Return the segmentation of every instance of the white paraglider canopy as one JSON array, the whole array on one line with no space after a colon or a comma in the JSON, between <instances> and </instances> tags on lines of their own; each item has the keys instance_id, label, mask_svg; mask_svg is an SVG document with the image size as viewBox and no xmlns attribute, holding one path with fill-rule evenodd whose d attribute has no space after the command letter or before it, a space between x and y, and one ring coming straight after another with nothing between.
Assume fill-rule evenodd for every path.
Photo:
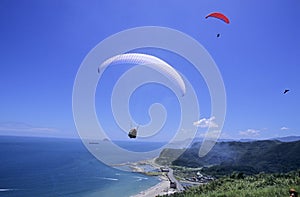
<instances>
[{"instance_id":1,"label":"white paraglider canopy","mask_svg":"<svg viewBox=\"0 0 300 197\"><path fill-rule=\"evenodd\" d=\"M136 53L125 53L127 54L122 54L114 56L104 61L98 68L98 72L101 75L108 66L114 64L136 64L148 66L163 74L168 77L168 79L178 87L179 87L183 97L186 93L186 89L185 84L182 78L178 72L171 66L166 62L154 56L146 54Z\"/></svg>"}]
</instances>

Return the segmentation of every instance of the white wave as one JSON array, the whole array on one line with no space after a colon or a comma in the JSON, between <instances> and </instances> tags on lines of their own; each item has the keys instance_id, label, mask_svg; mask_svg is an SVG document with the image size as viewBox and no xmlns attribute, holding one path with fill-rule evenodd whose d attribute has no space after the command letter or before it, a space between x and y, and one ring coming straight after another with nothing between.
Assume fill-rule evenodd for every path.
<instances>
[{"instance_id":1,"label":"white wave","mask_svg":"<svg viewBox=\"0 0 300 197\"><path fill-rule=\"evenodd\" d=\"M0 188L0 192L2 192L13 191L17 189L12 189L4 188Z\"/></svg>"},{"instance_id":2,"label":"white wave","mask_svg":"<svg viewBox=\"0 0 300 197\"><path fill-rule=\"evenodd\" d=\"M107 180L114 181L118 181L119 179L108 177L99 177L97 178Z\"/></svg>"},{"instance_id":3,"label":"white wave","mask_svg":"<svg viewBox=\"0 0 300 197\"><path fill-rule=\"evenodd\" d=\"M149 178L145 177L134 176L132 177L138 179L136 181L148 180L147 179Z\"/></svg>"}]
</instances>

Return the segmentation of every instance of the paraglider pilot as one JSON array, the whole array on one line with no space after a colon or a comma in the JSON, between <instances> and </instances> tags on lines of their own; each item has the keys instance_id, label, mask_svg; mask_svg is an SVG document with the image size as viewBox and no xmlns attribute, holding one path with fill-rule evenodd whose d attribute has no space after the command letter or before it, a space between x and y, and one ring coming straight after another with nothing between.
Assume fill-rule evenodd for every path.
<instances>
[{"instance_id":1,"label":"paraglider pilot","mask_svg":"<svg viewBox=\"0 0 300 197\"><path fill-rule=\"evenodd\" d=\"M128 136L131 138L136 138L137 134L137 129L135 128L133 128L129 131Z\"/></svg>"}]
</instances>

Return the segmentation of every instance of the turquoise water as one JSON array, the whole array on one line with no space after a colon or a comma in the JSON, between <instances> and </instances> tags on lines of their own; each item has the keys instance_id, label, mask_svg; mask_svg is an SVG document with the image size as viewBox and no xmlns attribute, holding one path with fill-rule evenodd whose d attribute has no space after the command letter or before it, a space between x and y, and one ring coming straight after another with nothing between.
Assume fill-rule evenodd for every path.
<instances>
[{"instance_id":1,"label":"turquoise water","mask_svg":"<svg viewBox=\"0 0 300 197\"><path fill-rule=\"evenodd\" d=\"M85 148L80 140L45 138L11 137L0 136L0 153L1 157L0 164L0 196L6 197L11 196L83 196L91 197L96 196L114 196L123 197L136 194L160 182L157 177L150 177L138 173L126 172L115 169L105 165L93 157Z\"/></svg>"}]
</instances>

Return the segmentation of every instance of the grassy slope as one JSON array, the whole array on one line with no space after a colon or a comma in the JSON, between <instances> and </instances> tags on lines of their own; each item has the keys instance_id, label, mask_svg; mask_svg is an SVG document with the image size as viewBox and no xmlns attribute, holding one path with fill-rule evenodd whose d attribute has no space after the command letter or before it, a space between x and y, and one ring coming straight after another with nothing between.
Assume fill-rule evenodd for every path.
<instances>
[{"instance_id":1,"label":"grassy slope","mask_svg":"<svg viewBox=\"0 0 300 197\"><path fill-rule=\"evenodd\" d=\"M300 191L300 176L299 172L294 171L289 173L283 174L260 174L252 176L247 176L245 177L238 173L234 174L230 176L223 177L208 184L192 188L182 193L178 193L171 196L190 197L261 197L276 196L280 197L289 196L288 191L290 188L294 188L298 191Z\"/></svg>"}]
</instances>

